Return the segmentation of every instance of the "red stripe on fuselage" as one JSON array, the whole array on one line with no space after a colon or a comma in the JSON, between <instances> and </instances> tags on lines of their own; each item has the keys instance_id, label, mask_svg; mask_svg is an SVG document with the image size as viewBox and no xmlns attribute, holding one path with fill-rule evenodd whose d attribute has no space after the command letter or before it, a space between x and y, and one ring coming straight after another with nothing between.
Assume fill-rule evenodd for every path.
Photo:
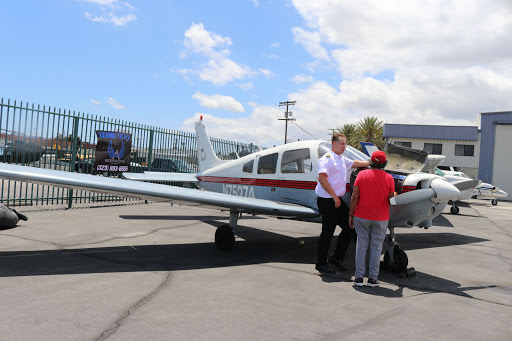
<instances>
[{"instance_id":1,"label":"red stripe on fuselage","mask_svg":"<svg viewBox=\"0 0 512 341\"><path fill-rule=\"evenodd\" d=\"M317 182L315 181L306 181L284 180L262 179L238 178L226 177L204 176L199 176L198 179L203 182L208 182L228 184L236 184L257 186L274 187L286 188L305 189L314 190L316 186Z\"/></svg>"}]
</instances>

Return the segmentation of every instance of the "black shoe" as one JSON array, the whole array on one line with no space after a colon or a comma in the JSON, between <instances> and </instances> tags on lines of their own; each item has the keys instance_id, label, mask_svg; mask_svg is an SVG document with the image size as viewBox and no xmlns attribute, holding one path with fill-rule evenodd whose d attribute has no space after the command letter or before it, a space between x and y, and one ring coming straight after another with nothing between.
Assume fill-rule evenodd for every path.
<instances>
[{"instance_id":1,"label":"black shoe","mask_svg":"<svg viewBox=\"0 0 512 341\"><path fill-rule=\"evenodd\" d=\"M346 265L343 264L341 260L338 259L333 256L330 256L328 260L328 263L332 265L335 268L341 271L345 271L349 269Z\"/></svg>"},{"instance_id":2,"label":"black shoe","mask_svg":"<svg viewBox=\"0 0 512 341\"><path fill-rule=\"evenodd\" d=\"M356 278L354 281L354 285L358 287L362 287L363 285L363 278Z\"/></svg>"},{"instance_id":3,"label":"black shoe","mask_svg":"<svg viewBox=\"0 0 512 341\"><path fill-rule=\"evenodd\" d=\"M320 264L322 265L317 264L315 267L316 270L323 274L334 274L337 273L326 264Z\"/></svg>"},{"instance_id":4,"label":"black shoe","mask_svg":"<svg viewBox=\"0 0 512 341\"><path fill-rule=\"evenodd\" d=\"M20 220L27 221L28 219L28 217L18 212L14 209L11 210L17 215Z\"/></svg>"},{"instance_id":5,"label":"black shoe","mask_svg":"<svg viewBox=\"0 0 512 341\"><path fill-rule=\"evenodd\" d=\"M367 286L370 287L378 287L379 285L379 281L375 279L371 278L369 278L367 282Z\"/></svg>"}]
</instances>

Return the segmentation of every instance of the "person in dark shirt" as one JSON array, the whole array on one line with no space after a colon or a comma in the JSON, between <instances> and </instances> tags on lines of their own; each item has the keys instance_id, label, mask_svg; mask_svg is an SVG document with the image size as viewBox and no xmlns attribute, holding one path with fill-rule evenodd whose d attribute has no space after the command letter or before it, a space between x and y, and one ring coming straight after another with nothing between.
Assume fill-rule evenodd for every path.
<instances>
[{"instance_id":1,"label":"person in dark shirt","mask_svg":"<svg viewBox=\"0 0 512 341\"><path fill-rule=\"evenodd\" d=\"M379 285L378 279L381 253L384 239L386 235L389 217L389 199L395 195L394 188L394 182L391 175L382 170L387 165L386 154L382 151L375 151L371 157L370 169L364 170L359 173L355 181L351 201L349 215L349 224L351 228L355 228L357 234L356 255L356 267L354 284L357 286L363 286L363 280L366 270L366 256L368 248L370 249L370 255L367 286L374 287Z\"/></svg>"}]
</instances>

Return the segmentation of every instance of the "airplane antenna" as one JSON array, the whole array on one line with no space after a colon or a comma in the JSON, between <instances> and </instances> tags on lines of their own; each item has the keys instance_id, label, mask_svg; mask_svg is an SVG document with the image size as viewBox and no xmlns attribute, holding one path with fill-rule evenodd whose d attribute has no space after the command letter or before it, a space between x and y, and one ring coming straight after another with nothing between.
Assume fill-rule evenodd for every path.
<instances>
[{"instance_id":1,"label":"airplane antenna","mask_svg":"<svg viewBox=\"0 0 512 341\"><path fill-rule=\"evenodd\" d=\"M295 105L296 103L296 101L287 101L285 102L279 102L279 107L284 106L286 106L286 110L284 114L284 119L277 119L280 120L284 120L285 122L285 137L284 142L286 145L287 141L287 133L288 121L295 121L295 119L289 117L293 116L292 115L292 112L288 110L290 105Z\"/></svg>"}]
</instances>

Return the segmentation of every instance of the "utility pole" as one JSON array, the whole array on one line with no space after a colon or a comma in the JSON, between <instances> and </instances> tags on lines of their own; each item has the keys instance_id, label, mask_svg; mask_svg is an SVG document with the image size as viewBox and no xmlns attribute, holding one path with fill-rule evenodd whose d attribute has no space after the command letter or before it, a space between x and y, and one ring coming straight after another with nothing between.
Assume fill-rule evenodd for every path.
<instances>
[{"instance_id":1,"label":"utility pole","mask_svg":"<svg viewBox=\"0 0 512 341\"><path fill-rule=\"evenodd\" d=\"M293 121L296 119L290 118L292 116L292 112L288 110L290 105L295 105L296 103L296 101L287 101L285 102L279 102L279 107L284 106L286 106L286 110L284 114L284 119L277 119L280 120L284 120L286 124L285 125L285 140L284 142L286 145L287 141L287 129L288 121Z\"/></svg>"}]
</instances>

